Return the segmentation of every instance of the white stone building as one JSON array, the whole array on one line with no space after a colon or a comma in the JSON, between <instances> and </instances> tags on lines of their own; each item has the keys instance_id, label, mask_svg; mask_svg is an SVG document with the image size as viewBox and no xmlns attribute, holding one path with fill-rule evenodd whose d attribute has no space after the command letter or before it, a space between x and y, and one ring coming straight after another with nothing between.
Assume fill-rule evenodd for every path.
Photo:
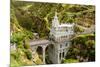
<instances>
[{"instance_id":1,"label":"white stone building","mask_svg":"<svg viewBox=\"0 0 100 67\"><path fill-rule=\"evenodd\" d=\"M71 23L61 24L60 25L57 15L57 13L55 13L55 15L52 21L52 26L50 32L50 39L52 43L53 47L49 48L49 53L48 51L49 55L49 58L52 62L56 64L57 63L61 63L62 59L65 58L67 52L70 45L70 35L71 37L74 33L73 26L74 28L74 23L70 24Z\"/></svg>"}]
</instances>

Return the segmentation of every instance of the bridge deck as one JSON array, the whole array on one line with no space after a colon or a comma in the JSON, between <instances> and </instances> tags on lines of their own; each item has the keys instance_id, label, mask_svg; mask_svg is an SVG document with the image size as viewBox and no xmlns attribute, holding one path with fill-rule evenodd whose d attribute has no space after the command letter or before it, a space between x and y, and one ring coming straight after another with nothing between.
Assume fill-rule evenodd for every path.
<instances>
[{"instance_id":1,"label":"bridge deck","mask_svg":"<svg viewBox=\"0 0 100 67\"><path fill-rule=\"evenodd\" d=\"M34 41L30 41L30 46L41 45L45 45L50 43L50 41L48 40L32 40Z\"/></svg>"}]
</instances>

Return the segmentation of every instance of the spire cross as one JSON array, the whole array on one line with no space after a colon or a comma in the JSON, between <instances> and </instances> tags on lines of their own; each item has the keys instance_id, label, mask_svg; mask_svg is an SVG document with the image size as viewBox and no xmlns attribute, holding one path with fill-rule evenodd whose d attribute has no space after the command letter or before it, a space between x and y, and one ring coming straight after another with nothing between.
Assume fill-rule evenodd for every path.
<instances>
[{"instance_id":1,"label":"spire cross","mask_svg":"<svg viewBox=\"0 0 100 67\"><path fill-rule=\"evenodd\" d=\"M57 12L55 12L55 16L57 16Z\"/></svg>"}]
</instances>

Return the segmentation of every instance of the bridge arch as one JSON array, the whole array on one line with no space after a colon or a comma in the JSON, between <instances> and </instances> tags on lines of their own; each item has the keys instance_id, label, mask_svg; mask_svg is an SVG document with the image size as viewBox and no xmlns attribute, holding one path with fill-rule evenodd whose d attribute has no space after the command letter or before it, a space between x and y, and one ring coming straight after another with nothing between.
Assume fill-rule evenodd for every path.
<instances>
[{"instance_id":1,"label":"bridge arch","mask_svg":"<svg viewBox=\"0 0 100 67\"><path fill-rule=\"evenodd\" d=\"M55 44L48 44L45 50L46 54L45 61L46 59L46 64L52 64L56 61L52 61L54 60L56 56L55 55L56 51Z\"/></svg>"},{"instance_id":2,"label":"bridge arch","mask_svg":"<svg viewBox=\"0 0 100 67\"><path fill-rule=\"evenodd\" d=\"M43 50L44 49L40 46L37 46L36 52L39 54L42 54Z\"/></svg>"}]
</instances>

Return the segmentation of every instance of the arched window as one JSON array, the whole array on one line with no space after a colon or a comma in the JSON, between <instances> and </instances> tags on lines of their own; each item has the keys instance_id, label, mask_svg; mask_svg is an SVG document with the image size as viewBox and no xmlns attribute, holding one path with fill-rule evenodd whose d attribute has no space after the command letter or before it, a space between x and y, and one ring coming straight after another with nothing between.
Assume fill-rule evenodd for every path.
<instances>
[{"instance_id":1,"label":"arched window","mask_svg":"<svg viewBox=\"0 0 100 67\"><path fill-rule=\"evenodd\" d=\"M60 48L62 48L62 44L60 44Z\"/></svg>"},{"instance_id":2,"label":"arched window","mask_svg":"<svg viewBox=\"0 0 100 67\"><path fill-rule=\"evenodd\" d=\"M61 52L59 55L59 59L61 59Z\"/></svg>"},{"instance_id":3,"label":"arched window","mask_svg":"<svg viewBox=\"0 0 100 67\"><path fill-rule=\"evenodd\" d=\"M62 54L64 59L64 52Z\"/></svg>"},{"instance_id":4,"label":"arched window","mask_svg":"<svg viewBox=\"0 0 100 67\"><path fill-rule=\"evenodd\" d=\"M66 46L68 46L68 43L66 43Z\"/></svg>"}]
</instances>

